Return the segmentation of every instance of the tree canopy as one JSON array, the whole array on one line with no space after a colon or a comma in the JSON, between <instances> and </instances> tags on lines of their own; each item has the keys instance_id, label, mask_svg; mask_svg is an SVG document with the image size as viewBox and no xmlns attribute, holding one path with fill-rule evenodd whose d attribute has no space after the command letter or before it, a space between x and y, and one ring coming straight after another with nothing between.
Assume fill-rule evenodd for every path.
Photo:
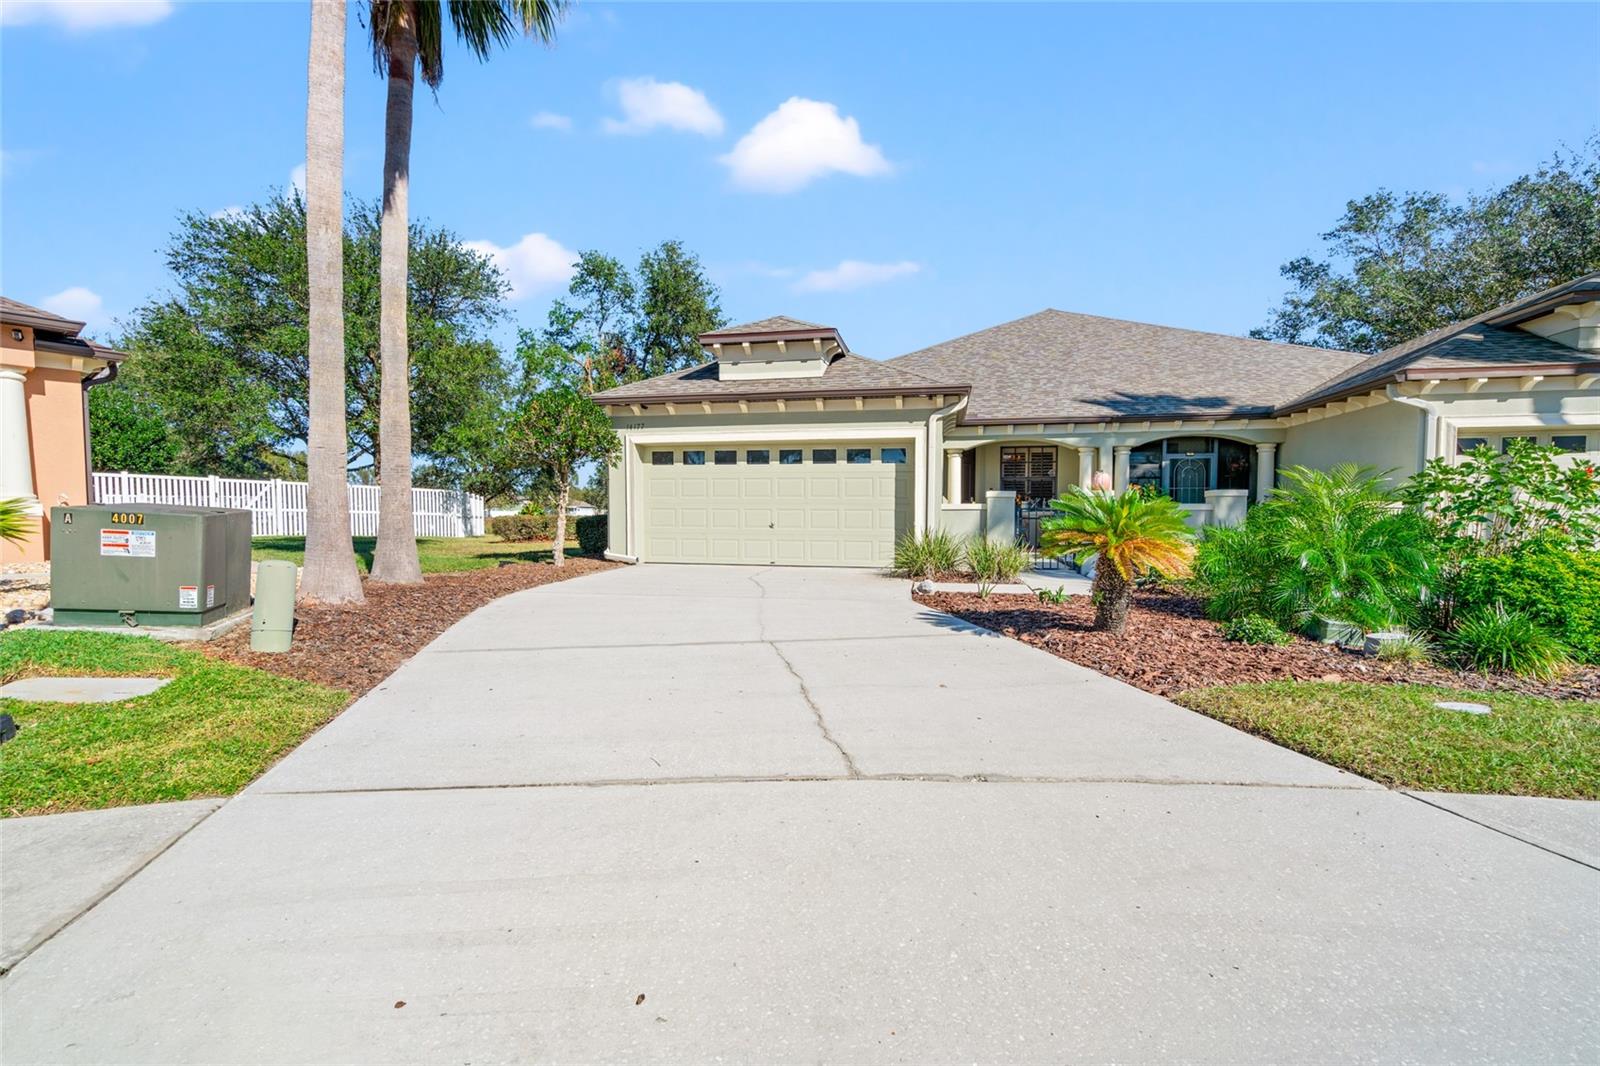
<instances>
[{"instance_id":1,"label":"tree canopy","mask_svg":"<svg viewBox=\"0 0 1600 1066\"><path fill-rule=\"evenodd\" d=\"M269 473L306 438L308 407L308 291L304 202L292 191L234 213L212 216L191 212L182 216L164 255L176 285L173 292L137 309L119 345L131 353L116 383L93 391L123 391L137 409L158 411L168 421L175 451L171 471L251 476ZM507 371L488 331L505 317L506 280L488 259L462 246L455 234L420 221L411 226L409 309L413 450L423 460L445 458L457 445L460 425L475 421L507 383ZM356 204L346 220L344 297L350 464L358 468L377 463L379 417L379 205ZM119 401L93 397L91 405L96 439Z\"/></svg>"},{"instance_id":2,"label":"tree canopy","mask_svg":"<svg viewBox=\"0 0 1600 1066\"><path fill-rule=\"evenodd\" d=\"M1557 154L1544 165L1496 190L1455 199L1438 193L1395 193L1384 188L1350 203L1334 228L1321 236L1325 249L1321 257L1303 256L1286 263L1279 272L1294 285L1265 326L1252 331L1252 337L1363 352L1376 352L1600 268L1600 135L1575 152Z\"/></svg>"}]
</instances>

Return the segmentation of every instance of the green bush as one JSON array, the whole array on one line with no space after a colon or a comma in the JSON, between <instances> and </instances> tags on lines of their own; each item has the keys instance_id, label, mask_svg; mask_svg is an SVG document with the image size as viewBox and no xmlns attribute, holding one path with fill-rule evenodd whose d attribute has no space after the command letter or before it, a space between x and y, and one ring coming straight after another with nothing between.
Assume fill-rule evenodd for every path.
<instances>
[{"instance_id":1,"label":"green bush","mask_svg":"<svg viewBox=\"0 0 1600 1066\"><path fill-rule=\"evenodd\" d=\"M520 513L515 515L499 516L489 519L489 531L504 540L514 542L542 540L553 540L555 528L555 515L529 515Z\"/></svg>"},{"instance_id":2,"label":"green bush","mask_svg":"<svg viewBox=\"0 0 1600 1066\"><path fill-rule=\"evenodd\" d=\"M1575 658L1586 663L1600 663L1600 553L1568 551L1546 545L1536 545L1516 553L1471 559L1464 563L1451 589L1456 610L1464 612L1485 608L1497 602L1526 615L1568 647Z\"/></svg>"},{"instance_id":3,"label":"green bush","mask_svg":"<svg viewBox=\"0 0 1600 1066\"><path fill-rule=\"evenodd\" d=\"M575 519L577 541L581 554L599 556L607 549L609 541L608 516L604 513L600 514L581 516Z\"/></svg>"},{"instance_id":4,"label":"green bush","mask_svg":"<svg viewBox=\"0 0 1600 1066\"><path fill-rule=\"evenodd\" d=\"M943 530L923 534L907 533L899 539L895 547L894 567L897 572L913 579L926 578L957 569L961 561L961 546L952 535Z\"/></svg>"},{"instance_id":5,"label":"green bush","mask_svg":"<svg viewBox=\"0 0 1600 1066\"><path fill-rule=\"evenodd\" d=\"M1210 531L1200 545L1193 573L1212 617L1224 619L1250 613L1266 615L1285 628L1301 628L1320 618L1348 622L1370 630L1413 619L1437 569L1436 551L1426 523L1416 512L1396 509L1397 497L1371 468L1342 463L1325 472L1290 466L1279 472L1284 483L1269 499L1250 510L1242 527Z\"/></svg>"},{"instance_id":6,"label":"green bush","mask_svg":"<svg viewBox=\"0 0 1600 1066\"><path fill-rule=\"evenodd\" d=\"M1399 639L1385 641L1379 645L1376 657L1382 661L1417 663L1429 661L1435 653L1435 648L1425 637L1415 634L1406 634Z\"/></svg>"},{"instance_id":7,"label":"green bush","mask_svg":"<svg viewBox=\"0 0 1600 1066\"><path fill-rule=\"evenodd\" d=\"M1245 614L1227 621L1222 628L1222 634L1225 640L1255 645L1280 645L1290 643L1290 638L1276 622L1269 618L1256 614Z\"/></svg>"},{"instance_id":8,"label":"green bush","mask_svg":"<svg viewBox=\"0 0 1600 1066\"><path fill-rule=\"evenodd\" d=\"M1561 464L1558 449L1524 440L1510 440L1503 455L1484 445L1461 457L1435 458L1406 484L1403 495L1407 502L1420 509L1434 526L1436 536L1450 556L1503 555L1535 542L1580 550L1600 550L1600 477L1590 463Z\"/></svg>"},{"instance_id":9,"label":"green bush","mask_svg":"<svg viewBox=\"0 0 1600 1066\"><path fill-rule=\"evenodd\" d=\"M1570 662L1570 657L1562 644L1543 629L1527 614L1509 609L1498 603L1490 607L1473 610L1459 617L1454 631L1446 635L1444 642L1447 652L1459 665L1485 672L1507 672L1547 681L1559 675Z\"/></svg>"},{"instance_id":10,"label":"green bush","mask_svg":"<svg viewBox=\"0 0 1600 1066\"><path fill-rule=\"evenodd\" d=\"M981 535L970 538L965 544L964 555L968 566L974 574L980 587L980 595L987 596L992 590L994 585L1015 581L1022 571L1029 567L1032 560L1028 548L1020 543L989 539Z\"/></svg>"}]
</instances>

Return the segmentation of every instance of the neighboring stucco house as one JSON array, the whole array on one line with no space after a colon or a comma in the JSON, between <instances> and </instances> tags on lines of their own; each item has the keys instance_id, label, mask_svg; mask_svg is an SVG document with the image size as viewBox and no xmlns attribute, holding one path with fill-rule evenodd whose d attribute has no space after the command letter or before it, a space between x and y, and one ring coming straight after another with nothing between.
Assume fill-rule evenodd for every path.
<instances>
[{"instance_id":1,"label":"neighboring stucco house","mask_svg":"<svg viewBox=\"0 0 1600 1066\"><path fill-rule=\"evenodd\" d=\"M82 504L90 501L87 390L91 385L111 380L124 354L78 336L85 324L0 296L0 498L23 498L38 519L34 532L21 547L0 541L0 564L49 559L48 509L60 503Z\"/></svg>"},{"instance_id":2,"label":"neighboring stucco house","mask_svg":"<svg viewBox=\"0 0 1600 1066\"><path fill-rule=\"evenodd\" d=\"M1576 456L1600 461L1600 272L1370 356L1048 310L881 363L851 353L837 329L778 316L702 335L710 363L598 393L623 441L622 457L609 473L609 556L629 561L881 566L890 562L898 535L942 527L964 537L985 530L1010 536L1016 500L1036 505L1101 471L1120 489L1134 482L1159 486L1190 510L1193 525L1231 524L1274 486L1279 465L1329 466L1350 460L1408 477L1433 457L1527 436Z\"/></svg>"}]
</instances>

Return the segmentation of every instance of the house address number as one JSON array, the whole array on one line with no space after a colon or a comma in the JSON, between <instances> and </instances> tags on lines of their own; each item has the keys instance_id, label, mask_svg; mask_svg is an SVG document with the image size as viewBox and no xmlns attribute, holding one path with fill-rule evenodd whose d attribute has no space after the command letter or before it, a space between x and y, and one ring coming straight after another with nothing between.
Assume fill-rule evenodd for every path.
<instances>
[{"instance_id":1,"label":"house address number","mask_svg":"<svg viewBox=\"0 0 1600 1066\"><path fill-rule=\"evenodd\" d=\"M124 512L113 512L111 516L111 523L121 525L143 525L145 518L144 513Z\"/></svg>"}]
</instances>

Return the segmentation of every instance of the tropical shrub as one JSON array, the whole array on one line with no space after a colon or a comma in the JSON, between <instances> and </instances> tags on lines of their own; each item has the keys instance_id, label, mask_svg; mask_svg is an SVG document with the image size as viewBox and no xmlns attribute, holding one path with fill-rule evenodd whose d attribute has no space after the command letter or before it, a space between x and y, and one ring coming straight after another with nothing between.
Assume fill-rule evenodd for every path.
<instances>
[{"instance_id":1,"label":"tropical shrub","mask_svg":"<svg viewBox=\"0 0 1600 1066\"><path fill-rule=\"evenodd\" d=\"M907 533L900 538L895 547L894 565L896 572L913 579L927 578L954 570L961 564L962 546L952 535L942 529L928 534Z\"/></svg>"},{"instance_id":2,"label":"tropical shrub","mask_svg":"<svg viewBox=\"0 0 1600 1066\"><path fill-rule=\"evenodd\" d=\"M1416 512L1398 509L1398 499L1372 468L1342 463L1325 472L1292 466L1279 471L1283 485L1266 501L1251 509L1240 528L1212 530L1200 544L1195 570L1198 588L1207 600L1211 617L1224 619L1246 613L1264 614L1286 628L1305 628L1321 617L1376 630L1414 617L1437 572L1437 557L1428 526Z\"/></svg>"},{"instance_id":3,"label":"tropical shrub","mask_svg":"<svg viewBox=\"0 0 1600 1066\"><path fill-rule=\"evenodd\" d=\"M575 521L576 537L580 552L586 555L601 556L607 548L609 541L608 516L603 513L599 514L578 516Z\"/></svg>"},{"instance_id":4,"label":"tropical shrub","mask_svg":"<svg viewBox=\"0 0 1600 1066\"><path fill-rule=\"evenodd\" d=\"M1600 550L1600 477L1589 464L1565 466L1557 462L1558 449L1522 440L1511 440L1503 457L1484 445L1456 461L1438 457L1408 481L1402 496L1430 519L1447 551L1454 556L1506 554L1534 541L1555 547Z\"/></svg>"},{"instance_id":5,"label":"tropical shrub","mask_svg":"<svg viewBox=\"0 0 1600 1066\"><path fill-rule=\"evenodd\" d=\"M1464 613L1457 620L1456 628L1443 639L1447 654L1460 665L1481 671L1507 672L1547 681L1559 675L1571 662L1564 646L1526 614L1497 604Z\"/></svg>"},{"instance_id":6,"label":"tropical shrub","mask_svg":"<svg viewBox=\"0 0 1600 1066\"><path fill-rule=\"evenodd\" d=\"M1486 608L1497 602L1528 617L1567 646L1575 659L1600 664L1600 552L1565 551L1540 541L1511 554L1466 559L1452 583L1450 600L1457 612Z\"/></svg>"},{"instance_id":7,"label":"tropical shrub","mask_svg":"<svg viewBox=\"0 0 1600 1066\"><path fill-rule=\"evenodd\" d=\"M506 541L520 541L551 540L555 534L556 516L539 514L520 514L499 516L490 519L488 525L490 532Z\"/></svg>"},{"instance_id":8,"label":"tropical shrub","mask_svg":"<svg viewBox=\"0 0 1600 1066\"><path fill-rule=\"evenodd\" d=\"M1434 645L1422 635L1408 633L1396 639L1385 641L1378 646L1376 657L1381 660L1396 662L1418 663L1430 660L1436 652Z\"/></svg>"},{"instance_id":9,"label":"tropical shrub","mask_svg":"<svg viewBox=\"0 0 1600 1066\"><path fill-rule=\"evenodd\" d=\"M1184 508L1166 496L1151 497L1132 491L1118 495L1102 490L1087 491L1074 487L1050 504L1055 514L1041 523L1040 548L1050 555L1070 557L1075 563L1094 554L1097 558L1091 594L1096 607L1095 629L1123 633L1135 579L1151 571L1170 578L1187 575L1194 550Z\"/></svg>"},{"instance_id":10,"label":"tropical shrub","mask_svg":"<svg viewBox=\"0 0 1600 1066\"><path fill-rule=\"evenodd\" d=\"M1222 635L1226 640L1255 645L1280 645L1289 643L1290 638L1278 624L1271 619L1258 614L1246 614L1231 619L1222 626Z\"/></svg>"},{"instance_id":11,"label":"tropical shrub","mask_svg":"<svg viewBox=\"0 0 1600 1066\"><path fill-rule=\"evenodd\" d=\"M19 546L30 536L37 526L36 518L28 511L26 501L20 498L0 498L0 539Z\"/></svg>"},{"instance_id":12,"label":"tropical shrub","mask_svg":"<svg viewBox=\"0 0 1600 1066\"><path fill-rule=\"evenodd\" d=\"M1019 543L995 540L979 535L967 540L963 553L967 564L977 579L980 596L987 597L995 585L1014 581L1032 563L1027 547Z\"/></svg>"}]
</instances>

